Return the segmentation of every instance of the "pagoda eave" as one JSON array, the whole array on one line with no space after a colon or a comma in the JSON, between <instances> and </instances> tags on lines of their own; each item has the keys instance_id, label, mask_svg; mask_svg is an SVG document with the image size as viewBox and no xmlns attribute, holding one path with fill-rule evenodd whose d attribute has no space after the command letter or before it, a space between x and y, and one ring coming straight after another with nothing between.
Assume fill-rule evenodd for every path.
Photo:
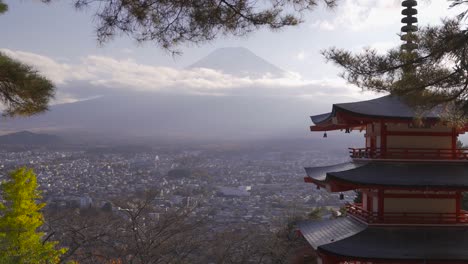
<instances>
[{"instance_id":1,"label":"pagoda eave","mask_svg":"<svg viewBox=\"0 0 468 264\"><path fill-rule=\"evenodd\" d=\"M326 131L350 128L361 126L371 123L381 122L386 123L413 123L416 117L424 121L425 124L434 125L442 121L440 117L444 112L443 107L436 107L419 116L414 112L416 111L407 105L399 97L387 95L383 97L367 101L341 104L334 104L331 112L317 115L311 116L312 122L316 125L311 127L311 131ZM468 124L459 130L467 132Z\"/></svg>"},{"instance_id":2,"label":"pagoda eave","mask_svg":"<svg viewBox=\"0 0 468 264\"><path fill-rule=\"evenodd\" d=\"M305 177L304 180L305 182L312 183L321 188L323 188L329 191L330 192L341 192L348 191L356 189L363 188L363 186L361 185L357 185L340 181L334 181L328 180L322 181L314 179L310 177Z\"/></svg>"},{"instance_id":3,"label":"pagoda eave","mask_svg":"<svg viewBox=\"0 0 468 264\"><path fill-rule=\"evenodd\" d=\"M422 163L402 163L398 162L392 163L371 162L363 164L346 163L333 166L305 168L307 175L305 182L311 182L332 192L339 192L365 188L372 189L377 189L381 188L392 189L437 190L455 191L468 190L468 166L466 163L462 164L436 163L432 164Z\"/></svg>"},{"instance_id":4,"label":"pagoda eave","mask_svg":"<svg viewBox=\"0 0 468 264\"><path fill-rule=\"evenodd\" d=\"M368 227L363 231L353 236L337 241L317 247L319 255L323 255L346 261L371 261L374 263L412 263L416 262L421 263L467 263L468 257L468 253L466 249L468 246L468 239L465 238L468 234L468 227L416 227Z\"/></svg>"},{"instance_id":5,"label":"pagoda eave","mask_svg":"<svg viewBox=\"0 0 468 264\"><path fill-rule=\"evenodd\" d=\"M378 121L392 123L410 123L414 121L414 116L409 116L387 115L383 115L368 113L362 113L356 112L338 107L336 107L335 112L335 116L340 120L347 122L351 122L370 123ZM440 121L440 117L434 117L430 116L424 117L424 116L420 118L422 118L425 123L434 124Z\"/></svg>"},{"instance_id":6,"label":"pagoda eave","mask_svg":"<svg viewBox=\"0 0 468 264\"><path fill-rule=\"evenodd\" d=\"M355 261L379 263L467 263L468 259L468 238L468 226L423 226L419 227L409 226L369 226L353 218L347 217L340 217L326 221L311 221L299 223L299 228L303 236L317 251L319 256L327 263L335 263Z\"/></svg>"},{"instance_id":7,"label":"pagoda eave","mask_svg":"<svg viewBox=\"0 0 468 264\"><path fill-rule=\"evenodd\" d=\"M357 183L345 181L338 179L328 179L324 181L316 180L309 177L305 177L303 182L312 183L321 188L323 188L332 193L343 192L360 189L380 189L384 188L387 190L403 190L426 191L468 191L468 186L429 186L431 185L424 186L402 185L389 185L377 184Z\"/></svg>"},{"instance_id":8,"label":"pagoda eave","mask_svg":"<svg viewBox=\"0 0 468 264\"><path fill-rule=\"evenodd\" d=\"M325 131L341 130L345 129L350 128L350 125L341 125L329 124L329 125L311 126L310 127L310 131L314 132Z\"/></svg>"}]
</instances>

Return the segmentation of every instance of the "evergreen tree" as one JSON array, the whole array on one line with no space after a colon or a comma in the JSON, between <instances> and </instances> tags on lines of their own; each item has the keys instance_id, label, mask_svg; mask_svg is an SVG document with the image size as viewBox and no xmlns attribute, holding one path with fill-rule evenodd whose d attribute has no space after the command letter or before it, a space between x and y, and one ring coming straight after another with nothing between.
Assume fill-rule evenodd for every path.
<instances>
[{"instance_id":1,"label":"evergreen tree","mask_svg":"<svg viewBox=\"0 0 468 264\"><path fill-rule=\"evenodd\" d=\"M41 197L37 187L36 177L32 170L22 168L10 173L8 180L0 184L0 193L2 200L0 200L0 263L4 264L43 263L51 264L60 262L60 256L65 253L65 249L54 249L57 243L43 240L44 233L38 230L44 222L43 216L40 210L45 204L36 202ZM32 67L22 63L0 53L0 101L4 107L2 115L7 116L16 116L20 115L27 116L46 111L50 100L54 95L54 86L49 80L42 76ZM0 0L0 14L6 13L9 6Z\"/></svg>"},{"instance_id":2,"label":"evergreen tree","mask_svg":"<svg viewBox=\"0 0 468 264\"><path fill-rule=\"evenodd\" d=\"M49 80L42 76L32 67L8 57L0 52L0 102L2 102L5 107L3 111L3 116L27 116L46 111L48 108L49 101L54 97L54 86Z\"/></svg>"},{"instance_id":3,"label":"evergreen tree","mask_svg":"<svg viewBox=\"0 0 468 264\"><path fill-rule=\"evenodd\" d=\"M333 48L323 51L325 58L341 67L343 71L342 75L348 82L366 90L390 93L404 98L409 103L423 111L442 104L447 110L447 118L451 121L463 123L468 115L468 33L466 21L468 9L455 18L443 20L442 25L422 27L419 31L401 36L402 40L417 44L409 52L407 46L403 45L390 50L385 54L379 54L375 49L365 49L361 54L355 54L342 49ZM468 4L466 0L452 0L452 7Z\"/></svg>"},{"instance_id":4,"label":"evergreen tree","mask_svg":"<svg viewBox=\"0 0 468 264\"><path fill-rule=\"evenodd\" d=\"M42 76L32 67L15 60L5 55L0 52L0 101L4 107L2 115L5 116L27 116L46 111L48 108L49 101L54 97L54 86L49 80ZM3 0L0 0L0 14L5 13L8 9L8 5L3 2Z\"/></svg>"},{"instance_id":5,"label":"evergreen tree","mask_svg":"<svg viewBox=\"0 0 468 264\"><path fill-rule=\"evenodd\" d=\"M40 211L46 204L37 202L41 197L40 193L37 189L36 177L32 170L21 168L10 173L8 180L1 183L0 188L3 200L0 204L0 263L8 264L45 263L50 264L59 263L61 255L65 253L65 249L55 249L57 242L43 241L44 233L37 230L43 225L44 221L43 215Z\"/></svg>"},{"instance_id":6,"label":"evergreen tree","mask_svg":"<svg viewBox=\"0 0 468 264\"><path fill-rule=\"evenodd\" d=\"M1 14L7 11L8 10L8 6L1 0L0 1L0 14Z\"/></svg>"}]
</instances>

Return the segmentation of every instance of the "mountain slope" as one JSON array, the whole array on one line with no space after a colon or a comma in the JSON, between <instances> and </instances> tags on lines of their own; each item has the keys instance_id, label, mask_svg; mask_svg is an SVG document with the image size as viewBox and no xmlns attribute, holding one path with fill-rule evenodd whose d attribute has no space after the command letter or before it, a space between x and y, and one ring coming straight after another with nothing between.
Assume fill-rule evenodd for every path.
<instances>
[{"instance_id":1,"label":"mountain slope","mask_svg":"<svg viewBox=\"0 0 468 264\"><path fill-rule=\"evenodd\" d=\"M221 71L225 73L237 76L246 76L258 78L267 75L279 77L286 73L281 69L256 55L248 49L240 47L230 47L228 48L221 48L214 51L188 67L189 68L207 68Z\"/></svg>"},{"instance_id":2,"label":"mountain slope","mask_svg":"<svg viewBox=\"0 0 468 264\"><path fill-rule=\"evenodd\" d=\"M62 143L61 138L55 135L44 134L34 133L27 131L19 131L21 132L12 133L0 136L0 145L9 145L38 146L55 144Z\"/></svg>"},{"instance_id":3,"label":"mountain slope","mask_svg":"<svg viewBox=\"0 0 468 264\"><path fill-rule=\"evenodd\" d=\"M52 106L50 111L44 114L26 118L20 118L7 121L2 124L2 130L65 131L78 131L93 134L101 134L125 136L142 136L160 138L185 139L250 139L281 136L306 136L310 122L308 114L312 108L309 102L304 100L289 98L282 99L278 97L216 96L165 95L145 93L122 96L112 96L66 104Z\"/></svg>"}]
</instances>

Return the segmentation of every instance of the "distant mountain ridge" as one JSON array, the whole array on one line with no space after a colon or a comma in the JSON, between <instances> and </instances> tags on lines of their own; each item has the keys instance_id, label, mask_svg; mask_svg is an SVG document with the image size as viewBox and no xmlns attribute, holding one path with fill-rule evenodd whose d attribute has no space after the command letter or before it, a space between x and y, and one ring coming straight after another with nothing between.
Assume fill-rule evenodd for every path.
<instances>
[{"instance_id":1,"label":"distant mountain ridge","mask_svg":"<svg viewBox=\"0 0 468 264\"><path fill-rule=\"evenodd\" d=\"M135 136L186 140L197 139L205 140L216 139L247 139L266 138L289 135L294 137L307 135L310 122L308 115L311 108L309 101L289 98L271 97L170 95L146 93L139 94L111 96L51 106L49 111L43 114L24 118L17 118L8 120L1 125L5 131L14 131L27 130L58 134L63 131L102 135L106 137L131 137Z\"/></svg>"},{"instance_id":2,"label":"distant mountain ridge","mask_svg":"<svg viewBox=\"0 0 468 264\"><path fill-rule=\"evenodd\" d=\"M277 77L283 76L286 72L283 70L245 48L241 47L228 47L217 49L186 68L207 68L221 71L224 73L244 77L252 77L259 78L266 75Z\"/></svg>"},{"instance_id":3,"label":"distant mountain ridge","mask_svg":"<svg viewBox=\"0 0 468 264\"><path fill-rule=\"evenodd\" d=\"M316 98L275 94L269 94L276 87L273 82L270 87L258 87L254 85L235 88L231 95L219 96L200 94L191 94L155 92L120 91L91 99L51 106L49 111L39 115L8 119L3 122L0 131L38 131L63 136L68 144L90 139L105 140L131 143L138 140L178 143L195 141L218 142L245 140L265 140L277 138L297 138L322 137L316 133L310 133L309 128L311 124L309 114L322 113L330 109L330 104L320 94ZM247 74L282 74L284 71L243 48L224 48L215 51L190 67L212 67L216 70L234 73L248 69ZM54 141L46 137L41 140L34 140L24 133L6 137L3 142L33 143ZM333 98L338 102L348 101L343 99ZM231 68L230 61L235 61ZM82 86L82 91L88 88Z\"/></svg>"},{"instance_id":4,"label":"distant mountain ridge","mask_svg":"<svg viewBox=\"0 0 468 264\"><path fill-rule=\"evenodd\" d=\"M0 136L0 145L7 145L38 146L55 144L62 143L62 139L59 136L47 134L34 133L29 131L22 131L18 132L12 133Z\"/></svg>"}]
</instances>

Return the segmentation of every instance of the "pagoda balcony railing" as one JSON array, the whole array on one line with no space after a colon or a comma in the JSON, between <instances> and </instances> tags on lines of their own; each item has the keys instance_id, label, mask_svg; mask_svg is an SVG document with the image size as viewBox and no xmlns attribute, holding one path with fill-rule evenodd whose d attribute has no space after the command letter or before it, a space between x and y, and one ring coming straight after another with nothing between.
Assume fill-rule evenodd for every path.
<instances>
[{"instance_id":1,"label":"pagoda balcony railing","mask_svg":"<svg viewBox=\"0 0 468 264\"><path fill-rule=\"evenodd\" d=\"M468 160L468 149L461 148L453 150L454 149L442 149L420 148L388 148L384 149L380 148L349 148L349 151L351 158L358 159L410 159L433 160Z\"/></svg>"},{"instance_id":2,"label":"pagoda balcony railing","mask_svg":"<svg viewBox=\"0 0 468 264\"><path fill-rule=\"evenodd\" d=\"M370 224L468 224L468 211L460 210L460 214L454 213L445 213L423 212L385 212L381 214L377 212L370 212L362 208L362 204L346 204L347 214L348 214L360 220Z\"/></svg>"}]
</instances>

